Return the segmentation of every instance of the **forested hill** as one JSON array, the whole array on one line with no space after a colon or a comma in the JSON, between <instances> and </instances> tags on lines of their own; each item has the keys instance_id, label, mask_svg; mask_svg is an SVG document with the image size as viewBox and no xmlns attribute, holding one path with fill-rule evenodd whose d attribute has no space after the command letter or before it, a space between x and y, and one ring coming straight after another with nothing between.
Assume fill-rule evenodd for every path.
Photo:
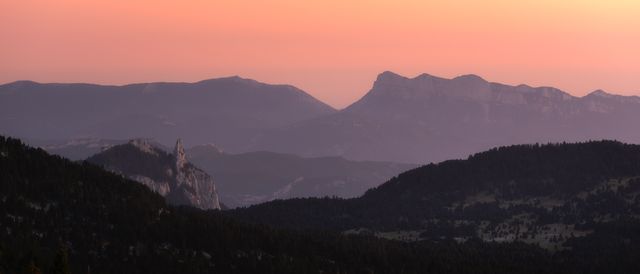
<instances>
[{"instance_id":1,"label":"forested hill","mask_svg":"<svg viewBox=\"0 0 640 274\"><path fill-rule=\"evenodd\" d=\"M630 247L629 243L640 240L640 232L625 235L609 230L613 227L622 231L635 231L640 217L640 145L631 145L613 141L594 141L574 144L523 145L498 148L471 156L465 160L454 160L425 166L403 173L356 199L302 199L277 201L229 212L235 216L250 221L297 229L328 229L351 233L368 234L409 241L449 239L459 241L479 239L489 242L521 242L534 244L553 251L571 250L580 245L585 250L623 250ZM599 246L594 239L605 236L616 238L609 241L612 245ZM623 243L614 248L612 243Z\"/></svg>"},{"instance_id":2,"label":"forested hill","mask_svg":"<svg viewBox=\"0 0 640 274\"><path fill-rule=\"evenodd\" d=\"M587 143L534 145L517 145L497 148L473 155L465 160L453 160L425 166L403 173L384 184L367 192L364 199L371 199L395 197L405 203L415 202L434 192L447 192L457 196L451 198L461 198L479 191L495 191L503 199L512 199L533 196L551 195L570 196L591 187L607 179L640 175L640 146L625 144L614 141L592 141Z\"/></svg>"},{"instance_id":3,"label":"forested hill","mask_svg":"<svg viewBox=\"0 0 640 274\"><path fill-rule=\"evenodd\" d=\"M576 272L591 266L573 267L574 262L552 256L540 249L524 244L491 244L472 240L463 244L422 242L410 244L364 236L347 236L329 232L289 232L258 225L246 225L224 216L216 211L204 211L192 208L168 206L162 197L142 185L86 163L79 164L48 154L42 150L27 147L17 140L0 137L0 273L426 273L555 273L567 273L567 266Z\"/></svg>"}]
</instances>

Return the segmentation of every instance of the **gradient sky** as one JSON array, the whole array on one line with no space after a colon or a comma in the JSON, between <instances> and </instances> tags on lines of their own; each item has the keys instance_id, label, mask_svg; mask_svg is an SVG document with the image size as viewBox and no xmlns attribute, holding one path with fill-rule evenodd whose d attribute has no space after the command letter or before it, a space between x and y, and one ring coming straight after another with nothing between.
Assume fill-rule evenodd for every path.
<instances>
[{"instance_id":1,"label":"gradient sky","mask_svg":"<svg viewBox=\"0 0 640 274\"><path fill-rule=\"evenodd\" d=\"M640 94L640 1L636 0L473 0L463 1L395 0L391 1L303 0L224 0L106 0L102 1L76 0L0 0L0 83L26 79L44 82L91 82L105 84L157 81L195 81L209 78L236 75L269 83L293 84L335 107L344 107L367 92L378 73L389 70L412 77L424 72L446 77L475 73L489 80L511 84L549 85L563 89L575 95L582 95L599 88L622 94Z\"/></svg>"}]
</instances>

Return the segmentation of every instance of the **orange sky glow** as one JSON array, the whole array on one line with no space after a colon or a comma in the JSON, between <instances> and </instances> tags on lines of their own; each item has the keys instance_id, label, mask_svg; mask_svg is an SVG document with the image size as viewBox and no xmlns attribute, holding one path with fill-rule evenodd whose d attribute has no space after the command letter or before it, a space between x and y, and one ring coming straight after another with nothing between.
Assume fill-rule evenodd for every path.
<instances>
[{"instance_id":1,"label":"orange sky glow","mask_svg":"<svg viewBox=\"0 0 640 274\"><path fill-rule=\"evenodd\" d=\"M195 81L210 78L237 75L269 83L293 84L335 107L343 108L367 92L378 73L389 70L411 77L424 73L447 77L473 73L492 81L505 83L555 86L579 96L600 88L618 94L640 94L640 1L634 0L476 0L460 1L398 0L388 1L308 0L304 1L276 0L191 0L179 1L157 0L50 0L0 0L0 83L26 79L44 82L89 82L107 84L158 81Z\"/></svg>"}]
</instances>

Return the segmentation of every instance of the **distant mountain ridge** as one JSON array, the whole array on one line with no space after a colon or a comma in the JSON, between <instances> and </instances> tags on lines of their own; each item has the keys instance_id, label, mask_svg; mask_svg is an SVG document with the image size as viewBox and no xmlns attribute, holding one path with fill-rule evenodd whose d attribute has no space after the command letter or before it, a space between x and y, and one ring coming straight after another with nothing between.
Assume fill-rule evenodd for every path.
<instances>
[{"instance_id":1,"label":"distant mountain ridge","mask_svg":"<svg viewBox=\"0 0 640 274\"><path fill-rule=\"evenodd\" d=\"M640 114L640 97L615 95L599 90L582 97L576 97L553 87L513 86L490 82L473 74L447 79L427 74L409 78L388 71L379 74L370 92L347 108L337 111L300 90L288 85L269 85L237 77L220 78L193 83L156 83L119 86L102 86L83 84L39 84L31 82L17 82L0 86L0 132L28 139L71 139L79 137L118 139L149 137L169 145L175 136L183 136L190 146L214 142L225 150L234 153L269 151L309 157L338 156L353 160L382 161L420 164L457 158L498 146L526 143L571 142L605 139L614 139L629 143L640 143L640 125L636 121Z\"/></svg>"},{"instance_id":2,"label":"distant mountain ridge","mask_svg":"<svg viewBox=\"0 0 640 274\"><path fill-rule=\"evenodd\" d=\"M612 95L600 90L583 97L575 97L558 89L547 87L534 88L524 85L512 86L489 82L475 75L466 75L450 79L423 74L414 78L407 78L391 72L384 72L378 76L371 90L359 100L338 113L322 116L271 131L257 139L253 148L297 154L305 156L338 155L351 159L381 160L400 162L425 163L465 157L470 154L497 146L523 143L575 141L583 141L601 139L615 139L632 143L640 143L640 125L635 121L640 115L640 97Z\"/></svg>"},{"instance_id":3,"label":"distant mountain ridge","mask_svg":"<svg viewBox=\"0 0 640 274\"><path fill-rule=\"evenodd\" d=\"M197 144L216 142L228 149L240 149L245 147L260 130L277 127L334 112L333 108L317 100L301 90L289 85L271 85L235 76L206 80L194 83L149 83L118 86L108 86L88 84L42 84L29 81L22 81L0 85L0 132L9 135L41 139L73 139L83 137L111 139L152 138L164 144L172 144L174 136L180 136Z\"/></svg>"}]
</instances>

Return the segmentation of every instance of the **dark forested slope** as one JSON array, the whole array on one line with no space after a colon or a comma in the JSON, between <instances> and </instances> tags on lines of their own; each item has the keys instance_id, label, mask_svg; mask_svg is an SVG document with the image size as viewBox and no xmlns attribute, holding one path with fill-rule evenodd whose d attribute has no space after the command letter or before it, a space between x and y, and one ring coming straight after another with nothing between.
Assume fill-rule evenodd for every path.
<instances>
[{"instance_id":1,"label":"dark forested slope","mask_svg":"<svg viewBox=\"0 0 640 274\"><path fill-rule=\"evenodd\" d=\"M632 243L640 240L640 234L637 229L640 218L640 146L610 141L596 141L574 144L522 145L498 148L471 156L465 160L454 160L425 166L403 173L378 187L370 190L360 199L301 199L277 201L229 212L238 217L250 221L300 229L328 229L352 233L368 234L411 241L448 239L462 241L478 238L488 242L521 242L535 244L552 251L583 252L601 250L619 251L634 247ZM627 254L640 255L637 251ZM605 261L615 257L605 257Z\"/></svg>"},{"instance_id":2,"label":"dark forested slope","mask_svg":"<svg viewBox=\"0 0 640 274\"><path fill-rule=\"evenodd\" d=\"M492 244L471 240L462 245L449 242L436 244L431 242L405 243L364 236L347 236L329 232L289 232L260 225L249 225L240 223L215 211L204 211L192 208L167 206L162 197L142 185L89 164L74 163L56 156L51 156L42 150L27 147L17 140L0 137L0 273L74 273L337 273L523 273L562 272L564 262L537 248L523 244Z\"/></svg>"}]
</instances>

